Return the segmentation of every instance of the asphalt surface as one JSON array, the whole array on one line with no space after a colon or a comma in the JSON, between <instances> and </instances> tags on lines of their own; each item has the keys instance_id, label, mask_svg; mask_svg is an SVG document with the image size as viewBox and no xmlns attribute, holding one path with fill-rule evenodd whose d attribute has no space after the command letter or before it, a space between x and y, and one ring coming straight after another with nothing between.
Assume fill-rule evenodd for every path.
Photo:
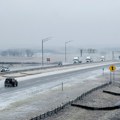
<instances>
[{"instance_id":1,"label":"asphalt surface","mask_svg":"<svg viewBox=\"0 0 120 120\"><path fill-rule=\"evenodd\" d=\"M81 84L81 80L87 78L88 78L93 75L95 75L96 71L94 74L92 74L92 72L97 70L102 73L102 69L103 67L108 70L108 66L110 65L104 65L97 67L94 66L98 64L94 64L88 68L83 68L86 67L85 64L83 67L81 64L81 70L74 69L77 67L72 68L73 70L64 73L64 68L59 71L61 71L63 70L63 73L56 74L52 75L48 75L43 77L34 78L22 81L19 81L19 83L18 87L6 88L3 86L0 87L0 94L1 98L0 101L1 105L0 118L4 118L7 120L16 120L15 115L17 118L21 119L23 116L24 120L26 117L30 118L29 116L33 117L37 112L39 115L38 111L42 113L47 111L64 102L68 101L77 97L80 93L82 94L86 89L90 89L95 87L102 83L103 82L98 80L94 81L93 78L90 83L86 82L84 82ZM64 93L58 90L58 88L53 92L52 90L51 93L45 94L41 92L45 90L45 89L52 88L59 84L62 82L66 83L65 82L69 83L69 81L71 86L70 89L67 85L65 88ZM70 82L75 80L79 80L79 86L77 82L73 88L73 86ZM30 90L32 88L38 88L34 91ZM2 103L4 107L4 105L5 103L6 107L2 109ZM41 93L36 94L36 92L38 92L40 91ZM24 100L20 100L22 96ZM29 98L29 95L33 97ZM8 107L6 104L8 103ZM61 89L60 86L59 89ZM8 114L8 116L5 115ZM15 116L13 116L14 113ZM80 67L80 66L76 66L79 67ZM41 96L42 93L42 98ZM33 110L34 108L34 112Z\"/></svg>"},{"instance_id":2,"label":"asphalt surface","mask_svg":"<svg viewBox=\"0 0 120 120\"><path fill-rule=\"evenodd\" d=\"M88 76L90 71L99 70L101 69L102 71L102 68L106 68L105 69L109 67L109 65L104 65L99 67L95 67L87 68L88 69L84 68L85 69L70 72L63 73L52 75L50 75L42 77L31 79L28 81L29 80L24 81L20 81L18 84L18 87L15 87L11 89L12 88L4 88L4 85L1 89L0 87L0 94L9 93L9 95L12 91L12 93L18 91L25 89L28 89L35 86L38 86L53 82L56 82L56 86L57 85L59 81L59 83L64 82L65 79L69 80L71 77L82 76L80 77L84 76L82 77L86 76L86 77Z\"/></svg>"}]
</instances>

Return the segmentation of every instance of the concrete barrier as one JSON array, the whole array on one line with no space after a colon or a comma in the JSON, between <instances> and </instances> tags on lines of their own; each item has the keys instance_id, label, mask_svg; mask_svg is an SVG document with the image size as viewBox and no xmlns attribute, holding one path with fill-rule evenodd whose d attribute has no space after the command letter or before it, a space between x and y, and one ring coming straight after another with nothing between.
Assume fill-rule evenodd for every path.
<instances>
[{"instance_id":1,"label":"concrete barrier","mask_svg":"<svg viewBox=\"0 0 120 120\"><path fill-rule=\"evenodd\" d=\"M88 106L77 104L71 104L71 106L73 106L81 108L88 110L113 110L120 109L120 105L115 106L103 107L94 107Z\"/></svg>"}]
</instances>

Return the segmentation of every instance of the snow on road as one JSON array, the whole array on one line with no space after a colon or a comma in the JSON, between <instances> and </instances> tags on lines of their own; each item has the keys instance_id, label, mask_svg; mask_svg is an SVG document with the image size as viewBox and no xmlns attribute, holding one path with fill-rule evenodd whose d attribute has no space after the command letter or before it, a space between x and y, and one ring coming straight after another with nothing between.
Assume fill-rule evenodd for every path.
<instances>
[{"instance_id":1,"label":"snow on road","mask_svg":"<svg viewBox=\"0 0 120 120\"><path fill-rule=\"evenodd\" d=\"M16 101L19 101L27 98L38 93L48 90L51 88L55 87L59 86L58 87L62 85L61 81L55 81L57 82L52 82L41 85L31 87L33 88L27 89L22 89L20 92L19 90L9 94L9 92L2 94L1 93L0 106L0 110L4 109L5 108L12 103ZM86 74L80 75L76 75L76 77L72 77L65 79L63 79L63 83L69 85L73 84L77 82L79 83L84 81L84 79L88 78L88 79L92 77L94 78L95 77L102 74L102 70L95 70L97 71L93 71ZM42 74L34 75L23 77L21 77L16 80L21 81L22 81L31 79L45 76L57 74L68 72L80 70L90 68L94 66L85 66L87 67L83 66L85 67L77 67L70 69L57 71L44 73ZM1 81L0 82L0 88L4 86L4 80L3 80ZM104 73L105 72L108 72L109 70L105 69ZM16 89L14 88L7 88L10 89ZM97 66L101 66L99 65L96 65L93 67ZM104 64L102 65L106 65L108 64Z\"/></svg>"},{"instance_id":2,"label":"snow on road","mask_svg":"<svg viewBox=\"0 0 120 120\"><path fill-rule=\"evenodd\" d=\"M54 88L55 89L61 89L62 84L61 81L55 81L57 82L52 82L41 85L34 86L28 89L24 89L26 88L19 90L15 90L12 94L11 92L9 93L9 89L16 89L14 88L5 88L8 89L8 92L4 93L0 95L0 113L1 111L0 117L1 115L0 119L4 116L5 118L6 111L11 111L13 108L14 103L16 106L14 109L16 108L17 110L17 106L24 105L20 107L22 107L23 110L23 106L27 103L22 102L25 101L29 101L30 99L45 93L46 95L48 92L48 91ZM65 79L63 79L64 87L64 89L69 88L77 84L84 83L86 81L88 81L95 78L95 77L103 74L103 71L101 70L98 70L87 73L82 74L84 75L76 75L76 77L69 77ZM89 68L94 66L85 67L86 66L82 67L76 67L71 69L56 71L44 73L36 75L34 75L23 77L18 78L18 81L22 81L31 79L41 77L50 75L63 73L67 72L80 70ZM2 88L4 84L4 80L0 81L0 88ZM19 113L18 110L16 114L18 114L20 115L24 113L22 112ZM28 111L32 111L30 110L34 107L30 106ZM106 69L105 70L104 72L106 73L110 70ZM97 65L95 66L99 66L101 65ZM18 102L19 104L19 105L17 104ZM13 120L13 118L10 119ZM106 65L105 62L104 64ZM20 108L19 109L22 111ZM6 120L8 119L7 117ZM95 84L97 84L96 82ZM3 89L5 89L4 87ZM26 109L25 107L24 109Z\"/></svg>"}]
</instances>

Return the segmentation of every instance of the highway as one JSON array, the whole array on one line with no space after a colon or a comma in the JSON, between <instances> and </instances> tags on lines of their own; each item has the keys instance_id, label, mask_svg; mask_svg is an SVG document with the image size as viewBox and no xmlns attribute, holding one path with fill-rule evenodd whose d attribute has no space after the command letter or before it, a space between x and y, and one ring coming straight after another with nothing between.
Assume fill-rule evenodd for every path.
<instances>
[{"instance_id":1,"label":"highway","mask_svg":"<svg viewBox=\"0 0 120 120\"><path fill-rule=\"evenodd\" d=\"M1 95L0 104L0 110L4 110L7 109L7 105L9 108L9 105L15 103L19 101L19 102L25 99L29 99L27 98L30 97L34 96L34 94L40 93L55 87L58 86L60 86L62 82L65 84L71 83L78 80L78 79L82 81L83 80L93 75L95 75L97 74L92 72L96 71L100 73L98 74L102 74L102 70L103 68L107 70L110 65L113 64L119 67L120 65L120 63L118 62L105 62L101 63L85 64L84 65L72 66L60 68L53 68L49 72L41 74L36 77L30 77L26 80L27 79L21 80L21 78L17 78L19 83L18 87L9 88L5 88L4 85L4 80L0 81L0 97ZM56 70L58 69L58 71ZM46 75L43 75L44 74Z\"/></svg>"},{"instance_id":2,"label":"highway","mask_svg":"<svg viewBox=\"0 0 120 120\"><path fill-rule=\"evenodd\" d=\"M74 78L78 76L80 76L82 79L82 76L86 77L89 76L91 71L100 70L101 72L103 68L106 69L108 69L109 65L109 64L113 64L110 62L108 63L94 63L93 65L89 64L85 64L83 67L82 65L74 66L67 68L68 70L67 71L68 72L62 72L65 68L64 67L59 69L61 69L61 72L49 75L49 74L46 76L35 78L30 78L29 80L19 81L19 83L18 87L14 88L10 89L12 88L4 88L4 85L0 87L0 94L8 93L9 91L9 95L11 91L12 93L18 91L20 91L24 89L28 89L34 87L39 86L40 89L41 87L42 86L46 84L49 84L49 87L53 87L57 85L62 83L63 82L69 82L70 77L71 78ZM119 63L114 63L118 66L119 66ZM71 67L72 69L73 70L69 70ZM81 68L81 69L79 68L80 66ZM74 69L77 68L79 69ZM54 73L54 71L52 72ZM53 86L52 84L53 82ZM47 89L46 87L45 89Z\"/></svg>"},{"instance_id":3,"label":"highway","mask_svg":"<svg viewBox=\"0 0 120 120\"><path fill-rule=\"evenodd\" d=\"M70 70L69 72L69 70L66 72L58 73L50 75L49 74L46 76L36 78L32 78L31 80L31 78L28 80L23 81L19 81L19 83L18 87L12 88L13 89L9 88L4 88L4 86L0 87L0 94L7 93L9 92L10 95L10 92L19 91L25 89L30 89L28 88L39 86L39 87L46 84L50 83L54 83L54 86L61 83L62 82L68 82L71 77L73 78L79 76L86 76L86 78L89 74L89 72L96 70L102 70L103 68L107 69L106 68L108 69L109 65L108 66L106 62L105 64L105 66L102 62L101 65L97 63L94 63L91 67L90 65L89 67L90 63L86 69L87 64L82 67L81 69L77 69L76 71L75 67L74 69L75 65L72 69L74 70ZM76 66L76 68L80 67L80 65L78 66ZM118 67L119 65L119 63L115 63L117 64ZM112 63L107 63L110 64Z\"/></svg>"}]
</instances>

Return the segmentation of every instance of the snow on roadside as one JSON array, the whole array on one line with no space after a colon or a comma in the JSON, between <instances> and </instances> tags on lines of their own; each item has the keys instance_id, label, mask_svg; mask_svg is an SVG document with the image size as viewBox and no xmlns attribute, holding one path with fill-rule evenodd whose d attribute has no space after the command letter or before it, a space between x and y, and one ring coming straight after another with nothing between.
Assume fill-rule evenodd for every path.
<instances>
[{"instance_id":1,"label":"snow on roadside","mask_svg":"<svg viewBox=\"0 0 120 120\"><path fill-rule=\"evenodd\" d=\"M48 72L35 75L31 75L23 77L18 78L19 81L22 81L31 79L41 77L52 75L58 74L65 73L69 72L74 71L85 69L92 68L93 67L97 67L103 65L109 65L109 63L105 63L98 65L84 66L80 67L81 66L77 66L73 68L65 69L64 71L64 67L61 71L61 69L59 70Z\"/></svg>"},{"instance_id":2,"label":"snow on roadside","mask_svg":"<svg viewBox=\"0 0 120 120\"><path fill-rule=\"evenodd\" d=\"M7 93L1 94L0 105L0 110L3 110L12 104L12 103L26 99L35 95L43 92L47 92L49 89L59 87L61 86L61 82L59 81L55 81L57 82L53 82L47 83L43 85L34 86L29 89L23 89L19 91L19 90L9 94ZM84 81L89 79L91 77L93 78L97 76L102 74L102 70L98 70L91 72L88 74L87 72L87 78L86 75L83 75L82 78L80 74L80 76L77 76L73 78L72 77L68 79L64 79L64 85L69 86L71 86L73 84L84 82ZM51 72L39 74L38 75L34 75L23 77L18 78L18 81L22 81L31 79L39 77L47 76L50 75L63 73L67 72L80 70L90 68L95 66L90 66L88 67L80 67L82 68L77 67L73 69L63 70ZM4 81L0 81L0 87L3 87L4 83ZM110 72L106 68L104 72ZM100 65L94 65L97 66L102 66ZM14 89L16 88L11 88Z\"/></svg>"},{"instance_id":3,"label":"snow on roadside","mask_svg":"<svg viewBox=\"0 0 120 120\"><path fill-rule=\"evenodd\" d=\"M58 88L62 85L61 82L62 81L55 81L57 82L53 82L47 83L42 85L34 86L28 89L17 90L14 92L9 94L7 93L1 94L0 105L0 110L3 110L12 104L12 103L24 100L25 99L32 97L35 95L45 92L47 92L49 89L54 88ZM64 86L69 87L74 84L79 83L81 83L85 81L85 80L89 80L87 79L92 75L93 78L99 75L101 75L101 71L100 73L101 70L98 70L91 72L88 74L88 73L82 76L80 75L79 77L79 75L75 77L72 77L68 79L64 79ZM33 78L29 76L28 79L29 79ZM16 89L14 88L7 88L10 89ZM86 76L87 74L87 78ZM2 82L1 80L0 82Z\"/></svg>"}]
</instances>

